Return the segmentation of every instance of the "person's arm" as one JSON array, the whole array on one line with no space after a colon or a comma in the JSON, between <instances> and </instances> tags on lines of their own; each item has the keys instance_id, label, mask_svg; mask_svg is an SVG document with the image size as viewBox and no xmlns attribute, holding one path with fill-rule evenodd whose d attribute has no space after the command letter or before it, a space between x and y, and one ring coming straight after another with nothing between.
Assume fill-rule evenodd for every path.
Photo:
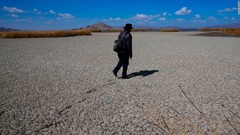
<instances>
[{"instance_id":1,"label":"person's arm","mask_svg":"<svg viewBox=\"0 0 240 135\"><path fill-rule=\"evenodd\" d=\"M124 31L123 31L119 33L118 39L122 39L125 33Z\"/></svg>"},{"instance_id":2,"label":"person's arm","mask_svg":"<svg viewBox=\"0 0 240 135\"><path fill-rule=\"evenodd\" d=\"M127 41L128 50L129 54L129 57L132 58L132 35L130 35Z\"/></svg>"}]
</instances>

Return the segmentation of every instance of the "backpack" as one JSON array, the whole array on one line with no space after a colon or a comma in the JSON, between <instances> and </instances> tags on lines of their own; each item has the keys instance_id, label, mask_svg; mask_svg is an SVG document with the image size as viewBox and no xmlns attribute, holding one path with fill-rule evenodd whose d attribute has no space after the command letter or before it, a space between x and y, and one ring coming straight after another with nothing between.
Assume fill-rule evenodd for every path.
<instances>
[{"instance_id":1,"label":"backpack","mask_svg":"<svg viewBox=\"0 0 240 135\"><path fill-rule=\"evenodd\" d=\"M114 41L113 51L118 52L123 51L125 47L124 48L125 42L124 38L127 34L126 32L122 38L118 38L118 39Z\"/></svg>"}]
</instances>

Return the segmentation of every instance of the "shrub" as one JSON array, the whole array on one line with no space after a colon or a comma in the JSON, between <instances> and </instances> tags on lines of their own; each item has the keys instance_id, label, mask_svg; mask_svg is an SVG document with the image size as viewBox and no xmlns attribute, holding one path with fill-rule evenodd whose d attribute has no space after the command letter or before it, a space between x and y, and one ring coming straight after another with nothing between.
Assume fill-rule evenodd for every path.
<instances>
[{"instance_id":1,"label":"shrub","mask_svg":"<svg viewBox=\"0 0 240 135\"><path fill-rule=\"evenodd\" d=\"M162 29L159 31L164 32L177 32L180 31L174 28L172 29Z\"/></svg>"},{"instance_id":2,"label":"shrub","mask_svg":"<svg viewBox=\"0 0 240 135\"><path fill-rule=\"evenodd\" d=\"M111 32L121 32L123 30L119 29L112 29L107 31Z\"/></svg>"},{"instance_id":3,"label":"shrub","mask_svg":"<svg viewBox=\"0 0 240 135\"><path fill-rule=\"evenodd\" d=\"M91 32L88 30L63 30L61 31L26 31L10 32L5 32L1 34L1 37L4 38L35 38L52 37L67 37L71 36L86 35L91 35Z\"/></svg>"},{"instance_id":4,"label":"shrub","mask_svg":"<svg viewBox=\"0 0 240 135\"><path fill-rule=\"evenodd\" d=\"M204 29L199 29L200 31L205 32L209 32L218 31L223 33L224 34L234 36L240 36L240 28L202 28Z\"/></svg>"},{"instance_id":5,"label":"shrub","mask_svg":"<svg viewBox=\"0 0 240 135\"><path fill-rule=\"evenodd\" d=\"M91 32L119 32L123 30L117 29L101 29L103 30L99 29L90 29Z\"/></svg>"},{"instance_id":6,"label":"shrub","mask_svg":"<svg viewBox=\"0 0 240 135\"><path fill-rule=\"evenodd\" d=\"M198 30L204 32L218 31L222 31L222 29L220 28L202 28Z\"/></svg>"},{"instance_id":7,"label":"shrub","mask_svg":"<svg viewBox=\"0 0 240 135\"><path fill-rule=\"evenodd\" d=\"M226 28L228 29L223 29L223 33L229 35L236 36L240 36L240 28Z\"/></svg>"},{"instance_id":8,"label":"shrub","mask_svg":"<svg viewBox=\"0 0 240 135\"><path fill-rule=\"evenodd\" d=\"M102 30L100 29L90 29L91 32L102 32Z\"/></svg>"}]
</instances>

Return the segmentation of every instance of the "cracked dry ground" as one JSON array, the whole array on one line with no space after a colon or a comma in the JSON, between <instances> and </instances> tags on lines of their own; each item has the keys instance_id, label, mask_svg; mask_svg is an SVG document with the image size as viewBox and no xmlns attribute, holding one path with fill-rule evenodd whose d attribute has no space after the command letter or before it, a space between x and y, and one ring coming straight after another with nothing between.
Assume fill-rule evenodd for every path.
<instances>
[{"instance_id":1,"label":"cracked dry ground","mask_svg":"<svg viewBox=\"0 0 240 135\"><path fill-rule=\"evenodd\" d=\"M240 39L231 37L211 37L191 36L193 32L166 33L150 32L142 33L134 32L133 37L133 58L130 62L128 73L131 74L131 78L126 80L118 79L113 76L111 72L117 61L116 55L112 50L112 44L118 33L95 33L91 36L83 36L63 38L17 39L0 39L0 116L0 134L124 134L240 134Z\"/></svg>"}]
</instances>

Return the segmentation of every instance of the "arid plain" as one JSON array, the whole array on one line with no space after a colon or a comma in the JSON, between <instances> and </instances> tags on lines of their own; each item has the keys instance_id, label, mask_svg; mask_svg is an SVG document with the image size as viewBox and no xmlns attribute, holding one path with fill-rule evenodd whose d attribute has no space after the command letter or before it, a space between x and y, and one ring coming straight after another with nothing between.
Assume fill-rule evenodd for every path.
<instances>
[{"instance_id":1,"label":"arid plain","mask_svg":"<svg viewBox=\"0 0 240 135\"><path fill-rule=\"evenodd\" d=\"M240 134L240 37L193 36L198 32L133 32L133 58L130 62L128 73L131 78L123 80L115 78L111 71L117 63L117 55L112 50L113 42L119 33L94 33L90 36L82 36L59 38L6 39L0 39L0 134L107 134L185 134Z\"/></svg>"}]
</instances>

